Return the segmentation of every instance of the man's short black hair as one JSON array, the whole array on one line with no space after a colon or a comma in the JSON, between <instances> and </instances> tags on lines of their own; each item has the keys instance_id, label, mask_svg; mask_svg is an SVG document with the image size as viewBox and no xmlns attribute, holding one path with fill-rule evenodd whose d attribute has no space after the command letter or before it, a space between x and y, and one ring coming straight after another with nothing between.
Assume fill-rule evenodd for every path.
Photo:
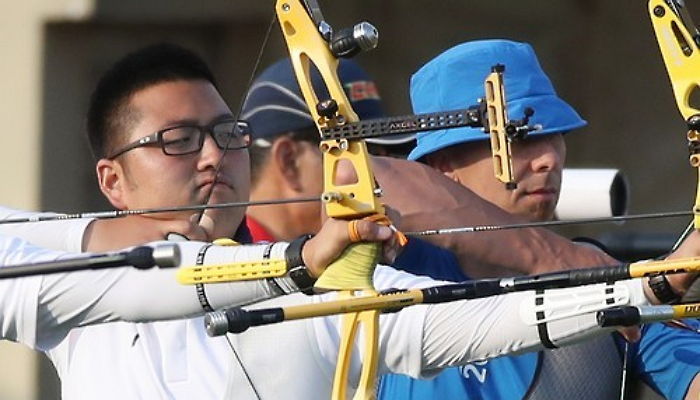
<instances>
[{"instance_id":1,"label":"man's short black hair","mask_svg":"<svg viewBox=\"0 0 700 400\"><path fill-rule=\"evenodd\" d=\"M156 84L181 80L206 80L217 86L214 76L204 61L192 51L173 44L162 43L149 46L128 54L112 66L100 79L91 97L87 118L87 133L92 152L96 159L104 158L116 150L121 143L120 138L125 135L130 125L138 120L133 110L129 110L129 101L132 95L138 91Z\"/></svg>"}]
</instances>

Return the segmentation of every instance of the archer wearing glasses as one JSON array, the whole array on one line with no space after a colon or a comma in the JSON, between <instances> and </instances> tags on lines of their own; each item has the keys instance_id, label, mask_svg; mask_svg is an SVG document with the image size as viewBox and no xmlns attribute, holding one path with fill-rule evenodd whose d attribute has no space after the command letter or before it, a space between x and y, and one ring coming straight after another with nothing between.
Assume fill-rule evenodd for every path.
<instances>
[{"instance_id":1,"label":"archer wearing glasses","mask_svg":"<svg viewBox=\"0 0 700 400\"><path fill-rule=\"evenodd\" d=\"M211 135L219 149L234 150L246 148L250 145L250 130L248 122L229 119L230 120L217 121L205 126L190 124L180 125L166 128L132 142L107 158L111 160L135 148L147 146L159 146L165 155L185 155L199 152L202 148L207 133Z\"/></svg>"}]
</instances>

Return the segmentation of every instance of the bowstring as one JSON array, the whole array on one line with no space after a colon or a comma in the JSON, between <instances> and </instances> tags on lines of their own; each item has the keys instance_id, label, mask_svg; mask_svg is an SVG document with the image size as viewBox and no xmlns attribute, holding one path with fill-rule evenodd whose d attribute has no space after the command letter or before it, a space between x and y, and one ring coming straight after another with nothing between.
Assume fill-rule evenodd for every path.
<instances>
[{"instance_id":1,"label":"bowstring","mask_svg":"<svg viewBox=\"0 0 700 400\"><path fill-rule=\"evenodd\" d=\"M236 124L233 129L237 129L237 123L239 119L247 97L247 93L251 86L259 67L270 37L272 29L276 21L276 12L273 12L273 15L264 35L263 41L254 63L253 67L249 76L242 95L239 101L236 113L234 115L234 120ZM214 170L214 181L210 186L203 202L203 205L207 205L211 199L213 192L218 180L218 174L222 168L225 160L226 155L229 150L228 146L234 135L228 137L221 156ZM200 224L206 210L204 209L197 214L197 224Z\"/></svg>"},{"instance_id":2,"label":"bowstring","mask_svg":"<svg viewBox=\"0 0 700 400\"><path fill-rule=\"evenodd\" d=\"M678 248L690 234L694 229L694 222L692 219L690 222L683 232L679 237L672 247L670 252L675 252Z\"/></svg>"},{"instance_id":3,"label":"bowstring","mask_svg":"<svg viewBox=\"0 0 700 400\"><path fill-rule=\"evenodd\" d=\"M234 129L238 126L237 124L247 97L247 93L251 86L261 62L261 60L267 46L272 29L276 21L276 11L274 11L270 22L265 33L262 44L255 60L253 67L238 105L236 113L234 117L235 124ZM235 347L229 335L226 335L226 340L250 387L258 400L261 400L261 396ZM223 166L226 155L229 149L229 142L233 139L233 135L229 136L225 145L221 156L215 168L214 175L214 180L207 193L203 205L207 205L211 199L212 194L218 179L218 174ZM206 210L205 208L198 213L197 220L197 224L200 224Z\"/></svg>"},{"instance_id":4,"label":"bowstring","mask_svg":"<svg viewBox=\"0 0 700 400\"><path fill-rule=\"evenodd\" d=\"M576 220L564 220L544 221L494 225L481 225L457 227L453 228L431 229L421 231L403 232L408 236L425 236L445 234L467 233L517 229L530 228L586 224L627 221L632 220L657 219L683 217L694 214L692 211L673 211L671 212L665 212L607 217L582 219ZM682 238L684 238L690 230L686 229Z\"/></svg>"}]
</instances>

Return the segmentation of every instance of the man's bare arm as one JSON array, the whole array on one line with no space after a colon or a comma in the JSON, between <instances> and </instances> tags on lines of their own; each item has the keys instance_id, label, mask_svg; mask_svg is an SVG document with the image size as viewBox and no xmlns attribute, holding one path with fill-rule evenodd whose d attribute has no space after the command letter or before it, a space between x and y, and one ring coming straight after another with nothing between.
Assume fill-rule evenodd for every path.
<instances>
[{"instance_id":1,"label":"man's bare arm","mask_svg":"<svg viewBox=\"0 0 700 400\"><path fill-rule=\"evenodd\" d=\"M468 189L452 181L438 172L420 163L379 157L374 159L375 173L384 193L384 201L401 214L400 228L405 231L416 231L434 228L444 228L485 224L492 225L524 222L483 199ZM615 260L597 249L576 244L546 229L538 228L473 233L441 235L425 237L430 242L453 251L458 258L465 273L474 278L489 276L521 274L533 274L562 269L613 264Z\"/></svg>"},{"instance_id":2,"label":"man's bare arm","mask_svg":"<svg viewBox=\"0 0 700 400\"><path fill-rule=\"evenodd\" d=\"M610 265L620 262L596 248L577 244L544 228L529 228L499 231L429 236L425 238L432 243L450 250L456 255L464 272L472 278L534 274L565 269ZM428 229L457 227L471 225L493 225L518 223L523 221L486 201L465 187L454 182L438 172L420 163L386 158L374 158L375 172L384 193L386 203L401 213L400 228L405 231L418 231ZM700 233L694 231L669 258L694 257L700 256ZM684 295L696 279L697 273L668 275L668 280L679 295ZM657 300L648 286L644 285L645 294L651 299Z\"/></svg>"}]
</instances>

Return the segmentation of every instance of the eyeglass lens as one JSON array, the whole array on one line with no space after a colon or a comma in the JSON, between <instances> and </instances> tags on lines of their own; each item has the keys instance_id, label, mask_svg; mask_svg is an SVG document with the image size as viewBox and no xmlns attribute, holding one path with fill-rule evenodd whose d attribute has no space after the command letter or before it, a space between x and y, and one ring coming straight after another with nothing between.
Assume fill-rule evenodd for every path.
<instances>
[{"instance_id":1,"label":"eyeglass lens","mask_svg":"<svg viewBox=\"0 0 700 400\"><path fill-rule=\"evenodd\" d=\"M200 150L203 144L205 132L207 128L195 126L179 126L161 132L162 147L165 153L171 155L178 155L196 152ZM215 142L220 149L227 149L231 150L240 149L248 146L249 142L249 134L247 124L242 122L227 121L216 124L210 127L211 134Z\"/></svg>"}]
</instances>

